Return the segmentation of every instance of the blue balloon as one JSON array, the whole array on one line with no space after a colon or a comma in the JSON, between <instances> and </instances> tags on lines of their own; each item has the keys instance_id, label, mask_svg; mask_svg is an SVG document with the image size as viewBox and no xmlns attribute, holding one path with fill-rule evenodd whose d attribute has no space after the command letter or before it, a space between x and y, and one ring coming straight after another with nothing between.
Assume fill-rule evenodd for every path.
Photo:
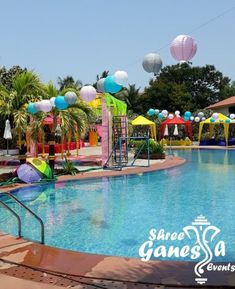
<instances>
[{"instance_id":1,"label":"blue balloon","mask_svg":"<svg viewBox=\"0 0 235 289\"><path fill-rule=\"evenodd\" d=\"M230 119L226 119L225 121L228 125L230 123Z\"/></svg>"},{"instance_id":2,"label":"blue balloon","mask_svg":"<svg viewBox=\"0 0 235 289\"><path fill-rule=\"evenodd\" d=\"M104 81L104 88L105 92L112 93L114 94L118 92L122 89L122 86L116 83L114 80L113 76L107 76Z\"/></svg>"},{"instance_id":3,"label":"blue balloon","mask_svg":"<svg viewBox=\"0 0 235 289\"><path fill-rule=\"evenodd\" d=\"M190 118L191 114L192 115L190 111L186 111L184 114L185 117Z\"/></svg>"},{"instance_id":4,"label":"blue balloon","mask_svg":"<svg viewBox=\"0 0 235 289\"><path fill-rule=\"evenodd\" d=\"M164 117L162 113L159 113L158 116L159 119L162 119Z\"/></svg>"},{"instance_id":5,"label":"blue balloon","mask_svg":"<svg viewBox=\"0 0 235 289\"><path fill-rule=\"evenodd\" d=\"M210 122L213 123L215 122L215 119L214 118L210 118Z\"/></svg>"},{"instance_id":6,"label":"blue balloon","mask_svg":"<svg viewBox=\"0 0 235 289\"><path fill-rule=\"evenodd\" d=\"M148 110L148 114L149 116L153 116L155 114L155 110L151 108Z\"/></svg>"},{"instance_id":7,"label":"blue balloon","mask_svg":"<svg viewBox=\"0 0 235 289\"><path fill-rule=\"evenodd\" d=\"M28 104L27 111L32 114L35 114L39 111L34 107L34 103L29 102L31 103Z\"/></svg>"},{"instance_id":8,"label":"blue balloon","mask_svg":"<svg viewBox=\"0 0 235 289\"><path fill-rule=\"evenodd\" d=\"M69 105L65 100L64 96L57 96L55 99L55 104L56 108L62 110L67 109Z\"/></svg>"}]
</instances>

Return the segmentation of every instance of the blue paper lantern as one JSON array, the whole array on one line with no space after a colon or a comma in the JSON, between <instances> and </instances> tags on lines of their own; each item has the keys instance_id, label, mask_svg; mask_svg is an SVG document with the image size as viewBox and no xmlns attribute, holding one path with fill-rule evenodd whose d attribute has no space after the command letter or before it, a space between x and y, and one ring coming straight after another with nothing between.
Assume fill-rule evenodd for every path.
<instances>
[{"instance_id":1,"label":"blue paper lantern","mask_svg":"<svg viewBox=\"0 0 235 289\"><path fill-rule=\"evenodd\" d=\"M230 123L230 119L226 119L225 122L225 123L229 124Z\"/></svg>"},{"instance_id":2,"label":"blue paper lantern","mask_svg":"<svg viewBox=\"0 0 235 289\"><path fill-rule=\"evenodd\" d=\"M57 109L62 110L67 109L69 105L65 100L64 96L57 96L55 100L55 105Z\"/></svg>"},{"instance_id":3,"label":"blue paper lantern","mask_svg":"<svg viewBox=\"0 0 235 289\"><path fill-rule=\"evenodd\" d=\"M39 111L35 108L34 103L29 102L31 103L28 104L27 111L32 114L35 114Z\"/></svg>"},{"instance_id":4,"label":"blue paper lantern","mask_svg":"<svg viewBox=\"0 0 235 289\"><path fill-rule=\"evenodd\" d=\"M215 119L214 118L210 118L210 122L213 123L215 122Z\"/></svg>"},{"instance_id":5,"label":"blue paper lantern","mask_svg":"<svg viewBox=\"0 0 235 289\"><path fill-rule=\"evenodd\" d=\"M192 115L190 111L186 111L184 114L184 115L186 118L190 118L191 116Z\"/></svg>"},{"instance_id":6,"label":"blue paper lantern","mask_svg":"<svg viewBox=\"0 0 235 289\"><path fill-rule=\"evenodd\" d=\"M118 92L122 89L122 86L120 85L115 82L113 76L107 76L104 81L104 86L105 92L112 93L114 94Z\"/></svg>"},{"instance_id":7,"label":"blue paper lantern","mask_svg":"<svg viewBox=\"0 0 235 289\"><path fill-rule=\"evenodd\" d=\"M153 116L155 114L155 110L151 108L150 108L147 113L148 113L149 116Z\"/></svg>"},{"instance_id":8,"label":"blue paper lantern","mask_svg":"<svg viewBox=\"0 0 235 289\"><path fill-rule=\"evenodd\" d=\"M186 116L184 116L184 120L187 121L191 120L190 119L190 117Z\"/></svg>"},{"instance_id":9,"label":"blue paper lantern","mask_svg":"<svg viewBox=\"0 0 235 289\"><path fill-rule=\"evenodd\" d=\"M161 119L164 117L162 113L161 112L158 114L158 118Z\"/></svg>"}]
</instances>

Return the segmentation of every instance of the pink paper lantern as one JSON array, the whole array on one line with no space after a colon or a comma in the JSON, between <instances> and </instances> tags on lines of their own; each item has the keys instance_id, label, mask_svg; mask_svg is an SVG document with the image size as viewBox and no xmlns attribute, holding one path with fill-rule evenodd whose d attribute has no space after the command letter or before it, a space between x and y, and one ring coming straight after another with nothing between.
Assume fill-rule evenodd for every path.
<instances>
[{"instance_id":1,"label":"pink paper lantern","mask_svg":"<svg viewBox=\"0 0 235 289\"><path fill-rule=\"evenodd\" d=\"M171 53L174 58L179 61L182 62L188 61L193 58L196 53L197 49L197 45L194 39L191 37L187 35L178 35L172 42L170 48Z\"/></svg>"}]
</instances>

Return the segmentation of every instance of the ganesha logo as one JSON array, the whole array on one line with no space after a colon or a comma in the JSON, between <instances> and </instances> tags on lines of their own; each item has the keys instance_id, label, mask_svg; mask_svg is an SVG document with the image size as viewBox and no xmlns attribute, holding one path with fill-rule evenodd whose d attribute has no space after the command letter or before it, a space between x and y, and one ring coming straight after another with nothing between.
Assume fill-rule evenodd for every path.
<instances>
[{"instance_id":1,"label":"ganesha logo","mask_svg":"<svg viewBox=\"0 0 235 289\"><path fill-rule=\"evenodd\" d=\"M157 230L153 228L149 232L149 239L141 245L139 249L139 254L142 261L147 261L153 258L175 258L173 259L182 258L180 259L186 258L194 261L198 260L194 268L195 280L198 284L204 284L208 281L205 276L207 271L217 270L215 266L211 263L216 257L225 256L225 243L221 240L216 241L216 236L220 233L220 229L210 223L204 216L200 215L193 221L191 225L184 227L180 233L174 232L167 232L163 229ZM228 264L229 270L234 271L235 267ZM170 245L169 242L175 242L176 245ZM190 240L190 245L184 245ZM179 246L179 244L183 244L183 246Z\"/></svg>"}]
</instances>

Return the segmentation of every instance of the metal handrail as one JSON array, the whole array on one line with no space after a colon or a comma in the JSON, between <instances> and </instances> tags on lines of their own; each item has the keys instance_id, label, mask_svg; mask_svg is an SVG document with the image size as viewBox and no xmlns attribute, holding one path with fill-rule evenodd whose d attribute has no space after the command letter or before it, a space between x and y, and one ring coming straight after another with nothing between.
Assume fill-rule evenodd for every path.
<instances>
[{"instance_id":1,"label":"metal handrail","mask_svg":"<svg viewBox=\"0 0 235 289\"><path fill-rule=\"evenodd\" d=\"M1 204L10 212L15 216L18 222L18 237L20 238L22 237L21 232L21 220L19 215L6 204L2 201L0 199L0 204Z\"/></svg>"},{"instance_id":2,"label":"metal handrail","mask_svg":"<svg viewBox=\"0 0 235 289\"><path fill-rule=\"evenodd\" d=\"M19 200L13 195L9 192L4 192L1 194L4 194L11 198L12 199L26 210L35 218L39 221L41 228L41 243L44 244L45 242L44 225L44 224L41 218L38 216L30 209Z\"/></svg>"}]
</instances>

